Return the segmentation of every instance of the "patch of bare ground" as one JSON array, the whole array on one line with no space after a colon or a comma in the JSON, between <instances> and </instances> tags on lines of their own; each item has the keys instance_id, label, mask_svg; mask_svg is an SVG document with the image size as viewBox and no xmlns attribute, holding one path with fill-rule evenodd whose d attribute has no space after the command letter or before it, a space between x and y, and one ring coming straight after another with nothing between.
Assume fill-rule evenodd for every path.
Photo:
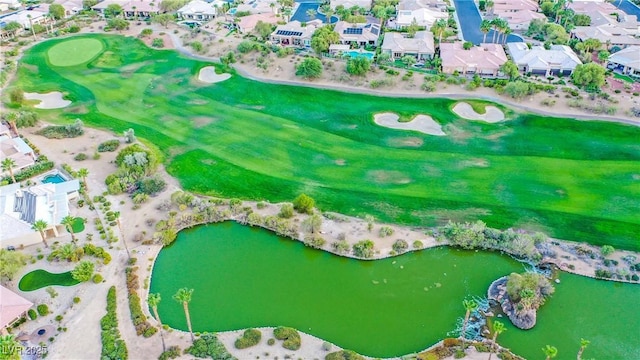
<instances>
[{"instance_id":1,"label":"patch of bare ground","mask_svg":"<svg viewBox=\"0 0 640 360\"><path fill-rule=\"evenodd\" d=\"M214 117L202 116L195 116L197 117L192 117L192 120L195 128L201 128L206 126L218 120L218 119Z\"/></svg>"},{"instance_id":2,"label":"patch of bare ground","mask_svg":"<svg viewBox=\"0 0 640 360\"><path fill-rule=\"evenodd\" d=\"M392 137L387 139L386 143L390 146L397 147L401 146L412 147L418 147L423 146L424 142L421 138L415 137Z\"/></svg>"}]
</instances>

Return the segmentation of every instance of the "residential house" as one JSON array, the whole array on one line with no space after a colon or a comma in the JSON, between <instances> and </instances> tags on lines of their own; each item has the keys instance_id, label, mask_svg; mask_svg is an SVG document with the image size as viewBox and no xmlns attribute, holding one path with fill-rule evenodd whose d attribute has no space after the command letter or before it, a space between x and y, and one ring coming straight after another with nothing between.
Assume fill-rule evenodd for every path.
<instances>
[{"instance_id":1,"label":"residential house","mask_svg":"<svg viewBox=\"0 0 640 360\"><path fill-rule=\"evenodd\" d=\"M211 20L215 18L217 14L217 9L210 3L200 0L193 0L181 8L177 10L177 14L180 19L206 22Z\"/></svg>"},{"instance_id":2,"label":"residential house","mask_svg":"<svg viewBox=\"0 0 640 360\"><path fill-rule=\"evenodd\" d=\"M35 185L25 189L21 188L19 183L12 184L0 187L0 226L3 230L3 235L0 239L0 247L5 248L11 246L18 247L36 244L41 242L41 236L31 228L37 220L44 220L49 226L45 231L47 236L52 234L57 237L60 231L64 230L64 226L60 224L61 220L70 214L69 201L78 197L79 181L76 179L59 183L50 183Z\"/></svg>"},{"instance_id":3,"label":"residential house","mask_svg":"<svg viewBox=\"0 0 640 360\"><path fill-rule=\"evenodd\" d=\"M432 33L427 31L418 31L413 38L406 37L405 34L394 32L386 32L381 47L382 53L386 53L390 55L391 60L401 59L403 57L408 55L413 56L419 61L430 59L434 56L435 51L434 38Z\"/></svg>"},{"instance_id":4,"label":"residential house","mask_svg":"<svg viewBox=\"0 0 640 360\"><path fill-rule=\"evenodd\" d=\"M626 28L619 26L616 24L605 24L598 26L577 26L571 30L571 36L582 41L591 38L600 40L601 43L606 45L609 49L614 46L616 46L623 49L627 47L640 45L640 37L638 37L638 28Z\"/></svg>"},{"instance_id":5,"label":"residential house","mask_svg":"<svg viewBox=\"0 0 640 360\"><path fill-rule=\"evenodd\" d=\"M270 13L277 14L280 6L276 0L250 0L237 6L236 12L247 12L251 14L257 14Z\"/></svg>"},{"instance_id":6,"label":"residential house","mask_svg":"<svg viewBox=\"0 0 640 360\"><path fill-rule=\"evenodd\" d=\"M151 17L160 13L159 2L139 0L105 0L92 7L93 10L104 16L104 11L109 5L114 4L120 5L123 11L123 17L130 19L146 19Z\"/></svg>"},{"instance_id":7,"label":"residential house","mask_svg":"<svg viewBox=\"0 0 640 360\"><path fill-rule=\"evenodd\" d=\"M501 66L507 61L507 57L502 46L498 44L483 43L465 50L462 42L456 42L452 43L440 43L440 55L442 62L442 72L449 74L456 72L463 75L476 75L488 77L495 77L499 75Z\"/></svg>"},{"instance_id":8,"label":"residential house","mask_svg":"<svg viewBox=\"0 0 640 360\"><path fill-rule=\"evenodd\" d=\"M495 0L491 11L496 16L505 19L508 23L511 30L525 30L528 28L531 21L537 19L546 19L545 15L539 12L538 11L538 3L533 0Z\"/></svg>"},{"instance_id":9,"label":"residential house","mask_svg":"<svg viewBox=\"0 0 640 360\"><path fill-rule=\"evenodd\" d=\"M390 20L388 26L391 28L399 30L407 27L415 22L417 25L429 30L436 21L441 19L448 20L448 14L446 11L446 5L444 8L438 7L434 7L432 2L430 2L423 0L401 0L398 5L398 12L396 18L392 20Z\"/></svg>"},{"instance_id":10,"label":"residential house","mask_svg":"<svg viewBox=\"0 0 640 360\"><path fill-rule=\"evenodd\" d=\"M27 314L27 312L34 304L30 301L24 298L1 285L0 286L0 335L4 335L7 333L7 329L16 321Z\"/></svg>"},{"instance_id":11,"label":"residential house","mask_svg":"<svg viewBox=\"0 0 640 360\"><path fill-rule=\"evenodd\" d=\"M538 75L547 76L562 74L563 75L569 75L574 71L576 67L582 63L572 49L564 45L551 45L550 49L546 49L542 46L534 46L530 48L524 43L507 43L507 50L512 59L521 71Z\"/></svg>"},{"instance_id":12,"label":"residential house","mask_svg":"<svg viewBox=\"0 0 640 360\"><path fill-rule=\"evenodd\" d=\"M367 23L354 24L344 21L338 21L335 25L334 31L338 33L340 37L340 44L347 44L354 45L358 47L371 46L376 46L379 38L381 29L380 24L377 19L369 17L367 19Z\"/></svg>"},{"instance_id":13,"label":"residential house","mask_svg":"<svg viewBox=\"0 0 640 360\"><path fill-rule=\"evenodd\" d=\"M42 11L36 8L37 9L19 11L15 13L2 18L2 22L7 24L12 22L16 22L21 25L24 29L28 30L31 29L31 24L42 24L46 23L47 19L47 12Z\"/></svg>"},{"instance_id":14,"label":"residential house","mask_svg":"<svg viewBox=\"0 0 640 360\"><path fill-rule=\"evenodd\" d=\"M16 10L20 8L22 3L18 0L0 0L0 11L4 12L11 9L12 10Z\"/></svg>"},{"instance_id":15,"label":"residential house","mask_svg":"<svg viewBox=\"0 0 640 360\"><path fill-rule=\"evenodd\" d=\"M275 29L270 38L273 44L278 44L285 47L309 48L311 44L311 37L317 28L323 24L320 20L316 20L309 22L304 26L298 21L292 21L284 25L280 25Z\"/></svg>"},{"instance_id":16,"label":"residential house","mask_svg":"<svg viewBox=\"0 0 640 360\"><path fill-rule=\"evenodd\" d=\"M33 165L37 157L35 154L33 149L20 137L11 138L11 137L5 134L0 135L0 162L7 158L13 159L16 165L12 169L16 171L27 167Z\"/></svg>"},{"instance_id":17,"label":"residential house","mask_svg":"<svg viewBox=\"0 0 640 360\"><path fill-rule=\"evenodd\" d=\"M636 75L640 76L640 46L630 46L620 51L610 55L608 61L611 64L622 67L623 74Z\"/></svg>"},{"instance_id":18,"label":"residential house","mask_svg":"<svg viewBox=\"0 0 640 360\"><path fill-rule=\"evenodd\" d=\"M244 34L252 32L255 28L258 22L268 23L273 25L277 24L280 19L273 13L266 13L262 14L256 14L240 17L236 25L239 33Z\"/></svg>"},{"instance_id":19,"label":"residential house","mask_svg":"<svg viewBox=\"0 0 640 360\"><path fill-rule=\"evenodd\" d=\"M330 6L333 10L334 9L339 6L343 6L345 9L349 9L355 6L369 10L372 8L372 0L330 0Z\"/></svg>"},{"instance_id":20,"label":"residential house","mask_svg":"<svg viewBox=\"0 0 640 360\"><path fill-rule=\"evenodd\" d=\"M397 6L398 10L414 10L422 8L434 9L446 12L448 5L442 0L400 0Z\"/></svg>"}]
</instances>

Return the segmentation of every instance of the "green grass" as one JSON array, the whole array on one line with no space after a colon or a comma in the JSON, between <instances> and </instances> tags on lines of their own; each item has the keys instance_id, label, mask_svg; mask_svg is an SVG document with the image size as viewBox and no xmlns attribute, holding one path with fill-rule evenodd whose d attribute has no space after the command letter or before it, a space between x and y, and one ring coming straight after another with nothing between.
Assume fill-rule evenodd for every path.
<instances>
[{"instance_id":1,"label":"green grass","mask_svg":"<svg viewBox=\"0 0 640 360\"><path fill-rule=\"evenodd\" d=\"M28 273L22 277L18 285L19 289L22 291L33 291L42 288L54 285L65 286L72 286L80 283L72 277L71 272L57 273L50 273L42 269L38 269Z\"/></svg>"},{"instance_id":2,"label":"green grass","mask_svg":"<svg viewBox=\"0 0 640 360\"><path fill-rule=\"evenodd\" d=\"M72 226L72 229L74 234L81 233L85 228L84 219L80 217L76 217Z\"/></svg>"},{"instance_id":3,"label":"green grass","mask_svg":"<svg viewBox=\"0 0 640 360\"><path fill-rule=\"evenodd\" d=\"M630 77L629 76L617 73L614 72L613 74L614 78L620 79L627 82L632 83L635 81Z\"/></svg>"},{"instance_id":4,"label":"green grass","mask_svg":"<svg viewBox=\"0 0 640 360\"><path fill-rule=\"evenodd\" d=\"M69 124L78 117L87 124L119 132L133 127L137 136L161 151L169 173L178 178L184 189L217 196L288 202L303 191L316 199L320 208L356 216L373 215L380 221L430 227L451 220L462 221L482 220L497 228L513 227L543 231L554 237L640 250L637 234L640 230L640 155L640 128L620 124L520 114L499 104L510 120L496 124L465 121L449 111L455 100L443 99L390 98L257 82L235 75L227 81L207 86L193 81L199 69L210 64L185 58L173 51L149 49L137 39L103 35L87 35L71 39L59 39L37 44L23 56L14 85L37 93L55 90L66 92L74 102L70 108L37 112L47 121ZM90 38L102 41L110 59L117 57L123 66L113 68L98 56L92 61L77 66L49 68L44 55L62 43ZM428 114L441 124L447 136L436 137L420 133L379 127L373 123L373 114L388 111L408 120L419 114Z\"/></svg>"},{"instance_id":5,"label":"green grass","mask_svg":"<svg viewBox=\"0 0 640 360\"><path fill-rule=\"evenodd\" d=\"M102 41L90 38L74 38L60 43L48 50L48 55L50 63L55 66L68 67L82 64L90 60L100 53L104 49Z\"/></svg>"},{"instance_id":6,"label":"green grass","mask_svg":"<svg viewBox=\"0 0 640 360\"><path fill-rule=\"evenodd\" d=\"M489 102L476 100L465 100L464 102L468 103L475 112L481 115L485 114L486 112L486 106L489 105L493 105Z\"/></svg>"}]
</instances>

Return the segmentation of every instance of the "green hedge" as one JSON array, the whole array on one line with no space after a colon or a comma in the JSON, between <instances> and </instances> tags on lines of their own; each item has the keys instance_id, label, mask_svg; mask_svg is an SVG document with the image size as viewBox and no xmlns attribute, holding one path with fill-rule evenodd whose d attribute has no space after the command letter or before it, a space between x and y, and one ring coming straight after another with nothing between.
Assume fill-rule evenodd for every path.
<instances>
[{"instance_id":1,"label":"green hedge","mask_svg":"<svg viewBox=\"0 0 640 360\"><path fill-rule=\"evenodd\" d=\"M45 316L49 314L49 310L47 305L45 304L41 304L37 306L37 309L38 315L43 316Z\"/></svg>"},{"instance_id":2,"label":"green hedge","mask_svg":"<svg viewBox=\"0 0 640 360\"><path fill-rule=\"evenodd\" d=\"M236 340L234 344L237 349L243 349L251 347L256 345L260 342L261 338L261 332L256 329L251 328L246 330L245 330L242 336Z\"/></svg>"},{"instance_id":3,"label":"green hedge","mask_svg":"<svg viewBox=\"0 0 640 360\"><path fill-rule=\"evenodd\" d=\"M54 164L52 161L48 161L45 156L41 156L42 159L40 159L33 165L22 170L16 174L14 174L16 182L20 182L41 174L54 168ZM10 176L6 176L2 178L2 182L12 183L12 180Z\"/></svg>"},{"instance_id":4,"label":"green hedge","mask_svg":"<svg viewBox=\"0 0 640 360\"><path fill-rule=\"evenodd\" d=\"M109 290L107 296L107 307L106 305L107 314L100 319L102 346L101 360L126 360L128 357L128 353L126 345L119 332L116 311L116 290L114 285Z\"/></svg>"},{"instance_id":5,"label":"green hedge","mask_svg":"<svg viewBox=\"0 0 640 360\"><path fill-rule=\"evenodd\" d=\"M300 349L301 345L301 338L297 330L289 327L276 327L273 332L275 338L279 340L284 340L282 345L285 349L292 350L296 350Z\"/></svg>"},{"instance_id":6,"label":"green hedge","mask_svg":"<svg viewBox=\"0 0 640 360\"><path fill-rule=\"evenodd\" d=\"M137 293L139 286L139 281L136 273L137 267L127 267L125 271L126 273L129 306L130 310L131 318L136 329L137 336L143 335L146 338L153 336L157 332L157 328L151 325L147 320L146 316L142 310L140 297Z\"/></svg>"}]
</instances>

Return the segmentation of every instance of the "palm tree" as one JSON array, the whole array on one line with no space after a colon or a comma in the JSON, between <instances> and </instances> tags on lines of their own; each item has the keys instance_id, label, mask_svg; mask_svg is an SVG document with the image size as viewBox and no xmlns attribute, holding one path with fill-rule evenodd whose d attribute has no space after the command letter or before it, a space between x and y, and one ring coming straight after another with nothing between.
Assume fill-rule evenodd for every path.
<instances>
[{"instance_id":1,"label":"palm tree","mask_svg":"<svg viewBox=\"0 0 640 360\"><path fill-rule=\"evenodd\" d=\"M580 344L580 348L577 355L577 360L581 360L582 359L582 355L587 346L591 343L590 342L589 340L581 339Z\"/></svg>"},{"instance_id":2,"label":"palm tree","mask_svg":"<svg viewBox=\"0 0 640 360\"><path fill-rule=\"evenodd\" d=\"M465 300L467 299L463 300L463 305L466 310L466 312L464 320L461 334L462 340L462 344L463 352L465 349L466 327L467 327L469 318L471 313L472 312L478 309L478 303L474 300Z\"/></svg>"},{"instance_id":3,"label":"palm tree","mask_svg":"<svg viewBox=\"0 0 640 360\"><path fill-rule=\"evenodd\" d=\"M480 30L484 35L483 39L483 43L486 43L486 37L488 33L491 29L491 22L485 19L483 19L480 25Z\"/></svg>"},{"instance_id":4,"label":"palm tree","mask_svg":"<svg viewBox=\"0 0 640 360\"><path fill-rule=\"evenodd\" d=\"M148 297L148 304L152 309L154 313L154 315L159 324L160 334L162 342L163 350L163 352L166 351L166 348L163 335L163 327L157 308L161 300L161 296L160 293L150 293Z\"/></svg>"},{"instance_id":5,"label":"palm tree","mask_svg":"<svg viewBox=\"0 0 640 360\"><path fill-rule=\"evenodd\" d=\"M75 218L69 215L67 215L63 219L62 218L60 223L65 226L66 229L71 235L72 240L75 244L76 240L73 230L73 226L75 221Z\"/></svg>"},{"instance_id":6,"label":"palm tree","mask_svg":"<svg viewBox=\"0 0 640 360\"><path fill-rule=\"evenodd\" d=\"M85 192L86 190L88 193L88 189L87 180L86 179L89 173L89 172L86 168L82 168L78 170L77 174L82 180L82 182L85 188Z\"/></svg>"},{"instance_id":7,"label":"palm tree","mask_svg":"<svg viewBox=\"0 0 640 360\"><path fill-rule=\"evenodd\" d=\"M494 3L492 0L487 0L485 6L487 10L488 10L490 15L493 15Z\"/></svg>"},{"instance_id":8,"label":"palm tree","mask_svg":"<svg viewBox=\"0 0 640 360\"><path fill-rule=\"evenodd\" d=\"M48 248L48 245L46 241L45 230L49 226L47 222L43 220L38 220L33 223L32 228L34 230L39 232L42 238L42 240L46 248Z\"/></svg>"},{"instance_id":9,"label":"palm tree","mask_svg":"<svg viewBox=\"0 0 640 360\"><path fill-rule=\"evenodd\" d=\"M546 360L549 360L556 357L558 353L558 351L556 347L548 345L546 345L546 347L541 349L546 355Z\"/></svg>"},{"instance_id":10,"label":"palm tree","mask_svg":"<svg viewBox=\"0 0 640 360\"><path fill-rule=\"evenodd\" d=\"M173 299L178 302L182 303L184 310L188 328L191 336L191 340L194 341L194 338L191 323L188 305L191 300L192 292L193 294L194 289L181 288L173 295Z\"/></svg>"},{"instance_id":11,"label":"palm tree","mask_svg":"<svg viewBox=\"0 0 640 360\"><path fill-rule=\"evenodd\" d=\"M0 348L2 359L11 360L21 360L21 353L24 348L21 343L15 339L15 335L11 334L7 334L9 335L0 336Z\"/></svg>"},{"instance_id":12,"label":"palm tree","mask_svg":"<svg viewBox=\"0 0 640 360\"><path fill-rule=\"evenodd\" d=\"M11 177L13 183L17 182L16 181L13 171L13 169L16 165L16 162L11 158L6 158L1 162L2 170L4 171L8 171Z\"/></svg>"},{"instance_id":13,"label":"palm tree","mask_svg":"<svg viewBox=\"0 0 640 360\"><path fill-rule=\"evenodd\" d=\"M310 10L307 10L306 14L310 19L314 20L317 14L317 11L313 9L308 9Z\"/></svg>"},{"instance_id":14,"label":"palm tree","mask_svg":"<svg viewBox=\"0 0 640 360\"><path fill-rule=\"evenodd\" d=\"M505 325L501 322L497 321L493 321L493 332L494 332L492 340L492 345L490 351L489 359L487 360L491 360L493 351L493 347L497 346L496 345L496 340L498 335L505 331L506 331Z\"/></svg>"},{"instance_id":15,"label":"palm tree","mask_svg":"<svg viewBox=\"0 0 640 360\"><path fill-rule=\"evenodd\" d=\"M30 27L31 30L35 41L37 41L36 35L35 31L33 27L32 16L29 14L27 14L27 17L29 21Z\"/></svg>"},{"instance_id":16,"label":"palm tree","mask_svg":"<svg viewBox=\"0 0 640 360\"><path fill-rule=\"evenodd\" d=\"M503 44L506 44L508 36L512 33L512 30L508 27L504 29L504 33Z\"/></svg>"},{"instance_id":17,"label":"palm tree","mask_svg":"<svg viewBox=\"0 0 640 360\"><path fill-rule=\"evenodd\" d=\"M432 25L431 32L436 36L438 36L438 43L441 43L442 39L442 35L443 35L446 29L447 25L446 21L443 19L439 19Z\"/></svg>"},{"instance_id":18,"label":"palm tree","mask_svg":"<svg viewBox=\"0 0 640 360\"><path fill-rule=\"evenodd\" d=\"M14 112L10 112L5 115L5 118L14 133L15 136L19 136L18 131L16 123L18 119L18 113Z\"/></svg>"},{"instance_id":19,"label":"palm tree","mask_svg":"<svg viewBox=\"0 0 640 360\"><path fill-rule=\"evenodd\" d=\"M492 29L494 30L492 41L492 43L495 43L496 41L496 36L498 32L497 30L499 25L500 18L494 18L491 22Z\"/></svg>"}]
</instances>

